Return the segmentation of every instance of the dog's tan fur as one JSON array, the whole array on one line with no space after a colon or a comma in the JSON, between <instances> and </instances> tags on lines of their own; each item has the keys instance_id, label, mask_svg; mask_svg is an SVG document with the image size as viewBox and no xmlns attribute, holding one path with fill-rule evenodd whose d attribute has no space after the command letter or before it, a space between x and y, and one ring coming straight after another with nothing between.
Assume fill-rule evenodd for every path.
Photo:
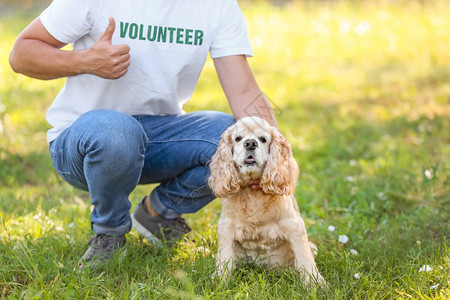
<instances>
[{"instance_id":1,"label":"dog's tan fur","mask_svg":"<svg viewBox=\"0 0 450 300\"><path fill-rule=\"evenodd\" d=\"M296 201L293 195L298 176L298 166L293 157L290 145L280 132L261 119L253 117L248 117L242 119L224 132L218 149L211 162L211 176L208 182L216 195L221 198L222 212L219 221L219 247L216 259L217 265L217 275L222 276L232 270L238 260L242 260L271 266L278 265L284 265L293 266L299 271L306 282L323 282L323 278L318 271L309 245L305 226ZM246 150L243 144L247 140L253 140L258 141L258 146L252 151ZM255 190L250 187L249 180L260 180L261 190ZM246 157L250 157L250 152L256 163L246 164Z\"/></svg>"}]
</instances>

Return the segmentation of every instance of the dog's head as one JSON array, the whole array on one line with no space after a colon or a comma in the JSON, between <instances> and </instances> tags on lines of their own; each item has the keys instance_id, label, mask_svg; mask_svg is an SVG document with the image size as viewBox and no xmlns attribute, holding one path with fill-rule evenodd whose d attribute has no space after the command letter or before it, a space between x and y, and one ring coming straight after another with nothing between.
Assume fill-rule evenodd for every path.
<instances>
[{"instance_id":1,"label":"dog's head","mask_svg":"<svg viewBox=\"0 0 450 300\"><path fill-rule=\"evenodd\" d=\"M268 194L287 195L294 192L298 174L298 166L292 154L291 147L283 135L275 128L269 125L265 120L255 117L247 117L240 120L234 125L227 129L222 135L219 147L211 162L211 175L209 179L210 186L216 195L223 198L228 197L236 193L242 188L247 188L250 180L259 180L263 191Z\"/></svg>"}]
</instances>

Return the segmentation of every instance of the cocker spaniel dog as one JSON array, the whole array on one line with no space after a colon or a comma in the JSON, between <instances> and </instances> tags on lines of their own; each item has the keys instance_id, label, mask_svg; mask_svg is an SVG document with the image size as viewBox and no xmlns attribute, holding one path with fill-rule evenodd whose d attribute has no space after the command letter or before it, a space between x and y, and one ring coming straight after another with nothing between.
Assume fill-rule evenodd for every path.
<instances>
[{"instance_id":1,"label":"cocker spaniel dog","mask_svg":"<svg viewBox=\"0 0 450 300\"><path fill-rule=\"evenodd\" d=\"M240 120L222 134L218 149L210 164L211 173L209 184L216 196L221 198L222 209L218 226L218 252L216 258L217 269L216 276L224 276L230 272L239 260L268 266L281 265L293 266L298 270L306 283L325 283L316 266L308 240L305 226L296 201L293 195L299 173L297 164L293 157L290 145L281 133L262 119L254 117L247 117ZM259 181L260 189L252 189L250 182Z\"/></svg>"}]
</instances>

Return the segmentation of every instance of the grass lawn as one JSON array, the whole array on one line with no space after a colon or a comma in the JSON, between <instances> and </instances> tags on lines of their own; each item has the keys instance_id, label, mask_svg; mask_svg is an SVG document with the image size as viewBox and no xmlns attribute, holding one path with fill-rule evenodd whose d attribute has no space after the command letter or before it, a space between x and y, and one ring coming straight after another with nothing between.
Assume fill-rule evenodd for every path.
<instances>
[{"instance_id":1,"label":"grass lawn","mask_svg":"<svg viewBox=\"0 0 450 300\"><path fill-rule=\"evenodd\" d=\"M319 269L329 284L329 289L305 289L294 271L286 269L280 272L247 265L238 268L226 282L211 281L217 248L217 224L221 203L216 200L198 213L185 216L193 228L194 244L181 245L176 249L158 249L143 240L133 231L128 235L127 257L120 262L114 260L95 271L72 272L73 268L84 251L91 236L89 195L73 188L58 177L51 165L44 134L49 127L45 120L45 113L64 81L38 81L14 74L10 69L7 58L16 36L40 12L35 9L0 11L0 125L0 298L41 299L69 298L158 299L391 299L448 299L450 295L450 197L449 189L450 141L450 2L434 1L301 2L272 6L264 2L240 2L245 15L254 52L250 62L260 85L273 104L282 130L291 143L302 173L297 186L296 195L310 237L319 247L317 262ZM184 109L191 111L207 109L229 111L210 60L208 60L193 98ZM129 197L134 207L154 186L139 186ZM344 235L349 238L346 243L340 242Z\"/></svg>"}]
</instances>

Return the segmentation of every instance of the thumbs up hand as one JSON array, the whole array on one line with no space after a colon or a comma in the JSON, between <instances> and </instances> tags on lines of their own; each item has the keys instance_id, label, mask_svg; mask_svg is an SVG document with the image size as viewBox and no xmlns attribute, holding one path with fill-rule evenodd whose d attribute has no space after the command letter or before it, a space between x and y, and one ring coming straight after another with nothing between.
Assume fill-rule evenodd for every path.
<instances>
[{"instance_id":1,"label":"thumbs up hand","mask_svg":"<svg viewBox=\"0 0 450 300\"><path fill-rule=\"evenodd\" d=\"M90 66L86 72L106 79L116 79L122 77L128 70L130 63L130 48L127 44L112 45L112 39L115 28L115 22L114 18L110 17L108 26L100 38L96 42L87 52L87 64Z\"/></svg>"}]
</instances>

